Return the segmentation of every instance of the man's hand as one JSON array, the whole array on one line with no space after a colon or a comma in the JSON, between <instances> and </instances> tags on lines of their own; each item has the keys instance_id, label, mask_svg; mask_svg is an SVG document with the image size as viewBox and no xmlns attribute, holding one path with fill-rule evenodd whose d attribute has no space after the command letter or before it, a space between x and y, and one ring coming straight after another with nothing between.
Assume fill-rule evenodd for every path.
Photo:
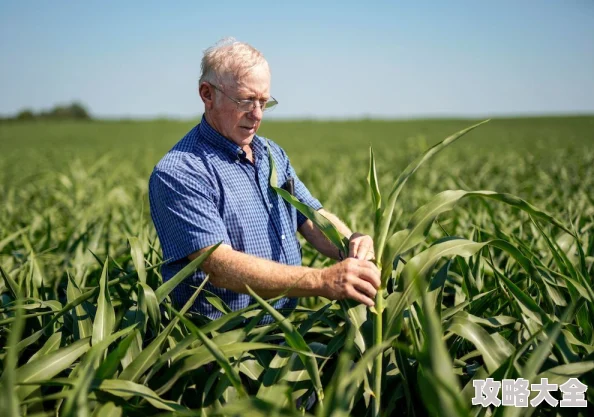
<instances>
[{"instance_id":1,"label":"man's hand","mask_svg":"<svg viewBox=\"0 0 594 417\"><path fill-rule=\"evenodd\" d=\"M376 265L371 262L351 257L343 261L323 270L321 276L323 296L330 299L339 300L349 298L369 306L374 306L374 299L380 284L380 272Z\"/></svg>"},{"instance_id":2,"label":"man's hand","mask_svg":"<svg viewBox=\"0 0 594 417\"><path fill-rule=\"evenodd\" d=\"M374 242L370 236L359 233L353 233L349 239L349 257L358 259L363 260L372 260L375 258L374 249Z\"/></svg>"}]
</instances>

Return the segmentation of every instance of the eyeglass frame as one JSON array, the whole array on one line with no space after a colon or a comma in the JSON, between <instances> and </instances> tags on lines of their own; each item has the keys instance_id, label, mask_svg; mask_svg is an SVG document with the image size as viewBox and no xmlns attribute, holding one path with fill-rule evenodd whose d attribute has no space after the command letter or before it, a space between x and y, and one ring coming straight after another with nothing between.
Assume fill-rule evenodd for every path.
<instances>
[{"instance_id":1,"label":"eyeglass frame","mask_svg":"<svg viewBox=\"0 0 594 417\"><path fill-rule=\"evenodd\" d=\"M238 110L245 112L249 112L253 111L256 107L255 101L259 103L259 108L263 111L269 111L275 107L279 103L275 98L271 96L266 102L263 107L260 100L251 100L247 99L243 100L239 100L228 95L220 88L213 84L207 81L207 83L217 90L221 92L224 96L228 98L232 101L236 103ZM239 107L243 104L246 104L248 103L252 104L249 110L243 110ZM269 103L274 103L270 106Z\"/></svg>"}]
</instances>

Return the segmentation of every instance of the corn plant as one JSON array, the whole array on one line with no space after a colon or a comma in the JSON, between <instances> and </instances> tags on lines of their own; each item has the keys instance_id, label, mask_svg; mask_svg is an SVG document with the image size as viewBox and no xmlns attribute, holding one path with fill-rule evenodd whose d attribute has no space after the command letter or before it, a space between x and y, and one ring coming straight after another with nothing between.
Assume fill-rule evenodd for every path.
<instances>
[{"instance_id":1,"label":"corn plant","mask_svg":"<svg viewBox=\"0 0 594 417\"><path fill-rule=\"evenodd\" d=\"M429 279L430 273L441 258L463 257L468 258L491 246L505 253L521 265L527 275L533 275L536 270L532 260L527 257L507 239L495 238L482 242L452 237L437 242L408 260L400 271L393 268L407 253L424 243L431 227L437 217L442 213L452 210L459 200L468 197L477 197L498 201L528 213L535 225L542 231L535 219L551 224L565 232L579 244L579 238L558 220L516 196L490 191L451 190L440 193L414 213L405 229L390 232L390 227L397 202L404 185L420 166L447 146L487 121L472 126L454 134L432 147L411 163L396 180L390 192L386 206L382 206L382 198L378 183L374 154L370 147L370 164L367 179L372 202L376 263L381 272L381 284L376 295L375 304L371 309L373 325L373 347L381 346L387 338L396 337L392 332L385 333L384 329L398 329L405 309L420 316L418 320L422 331L414 340L415 354L423 370L424 384L430 388L424 399L429 403L438 400L429 410L432 414L457 416L470 415L468 404L460 394L460 386L452 370L453 364L441 339L442 331L440 320L440 304L448 263L440 275L441 284L432 284ZM271 186L278 194L311 220L340 251L348 254L348 240L322 215L301 203L287 192L277 186L274 161L269 155L271 169L270 180ZM384 376L384 359L381 351L376 353L373 369L373 382L371 391L373 416L381 416L382 380ZM585 262L581 262L581 273L574 270L575 282L584 294L588 293L588 300L594 300L591 287L586 277L587 273ZM458 334L463 338L470 326L480 333L479 327L457 316L455 329L464 329ZM568 318L584 301L574 291L564 317ZM351 312L358 307L350 307L344 302L346 316L353 319L351 323L357 328L361 327L362 316ZM495 355L498 359L491 359L491 354L485 354L482 358L494 368L494 364L500 364L505 354ZM550 317L543 313L546 321L539 321L541 331L546 330L542 325L551 325L560 318ZM505 287L519 295L518 287L501 275ZM387 298L393 305L389 310L387 327L384 323ZM388 295L387 289L390 279L392 286L401 289ZM362 353L365 349L364 337L359 336L359 347ZM485 338L488 334L483 331L479 346L486 347ZM593 362L584 362L584 373L592 368ZM551 343L555 343L560 336L558 329ZM594 318L594 311L590 306L587 315ZM437 382L432 388L428 382L433 377Z\"/></svg>"}]
</instances>

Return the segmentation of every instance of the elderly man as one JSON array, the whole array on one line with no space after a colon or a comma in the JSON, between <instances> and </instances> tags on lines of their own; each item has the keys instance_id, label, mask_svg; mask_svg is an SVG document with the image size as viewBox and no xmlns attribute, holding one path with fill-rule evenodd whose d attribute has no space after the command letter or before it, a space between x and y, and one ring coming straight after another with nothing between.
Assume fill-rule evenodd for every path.
<instances>
[{"instance_id":1,"label":"elderly man","mask_svg":"<svg viewBox=\"0 0 594 417\"><path fill-rule=\"evenodd\" d=\"M201 122L184 136L157 164L149 180L149 194L151 215L159 237L166 262L162 267L163 280L171 278L194 258L218 243L223 242L202 265L202 271L197 271L173 292L174 301L183 304L205 277L205 272L211 276L205 288L220 297L233 311L246 307L254 301L247 291L246 284L262 297L270 298L285 294L274 306L283 311L289 311L296 306L298 296L321 296L331 299L352 299L371 307L380 281L379 271L373 263L373 241L369 236L352 232L334 215L325 210L298 178L284 150L272 141L268 141L278 174L279 184L292 184L294 196L326 217L350 240L349 258L344 258L313 223L278 196L269 186L269 163L267 141L256 134L263 118L263 112L278 104L270 94L270 69L262 54L252 46L231 39L223 41L205 51L199 85L199 93L205 108ZM301 267L301 247L296 235L297 231L322 254L341 261L325 269ZM222 316L201 293L192 310L212 319Z\"/></svg>"}]
</instances>

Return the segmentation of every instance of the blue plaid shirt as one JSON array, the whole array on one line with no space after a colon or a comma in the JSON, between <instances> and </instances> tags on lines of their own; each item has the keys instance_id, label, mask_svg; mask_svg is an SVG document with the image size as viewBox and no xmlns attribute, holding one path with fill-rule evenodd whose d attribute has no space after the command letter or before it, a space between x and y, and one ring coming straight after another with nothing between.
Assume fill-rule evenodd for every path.
<instances>
[{"instance_id":1,"label":"blue plaid shirt","mask_svg":"<svg viewBox=\"0 0 594 417\"><path fill-rule=\"evenodd\" d=\"M266 139L255 135L252 142L255 165L248 161L243 150L237 145L214 130L203 117L200 124L187 133L156 165L149 179L149 197L151 216L159 238L166 263L161 268L163 279L168 280L189 263L187 256L202 248L222 242L241 252L288 265L301 265L301 247L296 235L297 228L307 219L269 187L269 163ZM284 150L272 141L268 140L277 171L279 187L289 178L293 178L295 195L299 200L315 209L323 207L298 178ZM234 311L256 302L251 296L216 287L208 281L204 288L217 295ZM190 286L199 286L206 274L199 269L178 286L172 293L173 300L181 307L194 292ZM223 314L211 305L201 292L191 310L214 320ZM293 309L297 303L297 298L283 298L273 305L278 309ZM272 320L268 315L262 324Z\"/></svg>"}]
</instances>

